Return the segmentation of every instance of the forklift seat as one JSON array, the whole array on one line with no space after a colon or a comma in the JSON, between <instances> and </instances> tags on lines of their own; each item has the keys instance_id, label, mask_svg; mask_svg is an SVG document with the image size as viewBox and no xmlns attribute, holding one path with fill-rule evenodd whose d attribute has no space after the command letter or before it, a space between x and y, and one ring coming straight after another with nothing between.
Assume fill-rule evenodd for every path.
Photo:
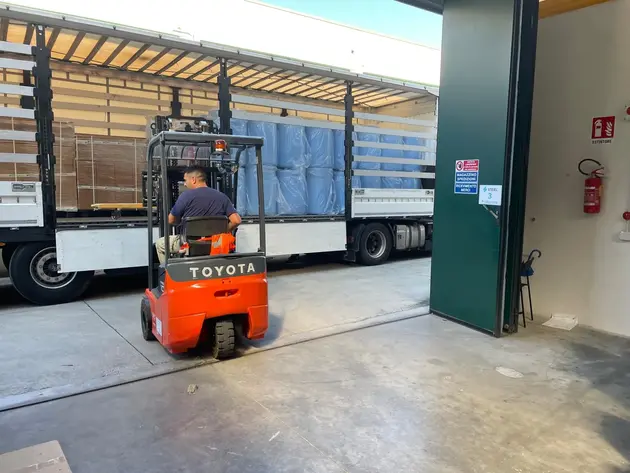
<instances>
[{"instance_id":1,"label":"forklift seat","mask_svg":"<svg viewBox=\"0 0 630 473\"><path fill-rule=\"evenodd\" d=\"M204 239L217 235L228 233L228 227L229 221L226 216L200 216L198 217L189 217L184 219L183 224L182 244L187 244L189 248L188 253L189 257L210 255L213 241Z\"/></svg>"}]
</instances>

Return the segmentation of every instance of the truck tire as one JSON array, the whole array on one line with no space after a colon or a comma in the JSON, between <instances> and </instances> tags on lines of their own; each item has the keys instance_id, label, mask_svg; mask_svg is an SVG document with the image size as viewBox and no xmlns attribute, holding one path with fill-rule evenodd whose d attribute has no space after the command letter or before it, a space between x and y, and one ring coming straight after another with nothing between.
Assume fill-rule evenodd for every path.
<instances>
[{"instance_id":1,"label":"truck tire","mask_svg":"<svg viewBox=\"0 0 630 473\"><path fill-rule=\"evenodd\" d=\"M384 225L380 223L370 223L364 228L359 241L359 260L364 265L380 265L388 259L392 249L393 239L390 230Z\"/></svg>"},{"instance_id":2,"label":"truck tire","mask_svg":"<svg viewBox=\"0 0 630 473\"><path fill-rule=\"evenodd\" d=\"M56 246L51 242L42 242L22 245L17 248L10 259L9 274L14 287L21 296L33 303L39 305L49 305L69 302L77 299L85 292L94 273L93 271L66 273L57 273Z\"/></svg>"},{"instance_id":3,"label":"truck tire","mask_svg":"<svg viewBox=\"0 0 630 473\"><path fill-rule=\"evenodd\" d=\"M232 320L228 319L217 321L214 327L214 334L212 348L212 356L216 359L220 359L227 358L233 355L235 350L235 334L234 325Z\"/></svg>"},{"instance_id":4,"label":"truck tire","mask_svg":"<svg viewBox=\"0 0 630 473\"><path fill-rule=\"evenodd\" d=\"M2 255L2 261L4 265L4 267L8 270L10 263L11 258L13 254L15 251L16 247L12 245L7 245L3 247L2 247L1 251Z\"/></svg>"}]
</instances>

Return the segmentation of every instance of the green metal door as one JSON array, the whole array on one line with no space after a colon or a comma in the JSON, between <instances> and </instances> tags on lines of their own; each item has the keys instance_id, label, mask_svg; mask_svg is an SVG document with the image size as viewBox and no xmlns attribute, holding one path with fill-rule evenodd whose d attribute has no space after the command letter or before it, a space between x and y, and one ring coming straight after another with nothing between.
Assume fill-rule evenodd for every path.
<instances>
[{"instance_id":1,"label":"green metal door","mask_svg":"<svg viewBox=\"0 0 630 473\"><path fill-rule=\"evenodd\" d=\"M431 310L436 314L451 318L478 329L499 336L514 307L522 242L527 149L531 109L538 4L537 0L445 0L443 17L442 63L438 125L434 233L431 288Z\"/></svg>"}]
</instances>

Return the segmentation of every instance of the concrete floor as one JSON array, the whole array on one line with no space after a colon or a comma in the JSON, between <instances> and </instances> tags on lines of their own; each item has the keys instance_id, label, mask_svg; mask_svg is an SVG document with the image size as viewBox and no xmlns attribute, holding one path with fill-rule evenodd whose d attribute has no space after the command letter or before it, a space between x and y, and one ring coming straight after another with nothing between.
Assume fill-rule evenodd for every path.
<instances>
[{"instance_id":1,"label":"concrete floor","mask_svg":"<svg viewBox=\"0 0 630 473\"><path fill-rule=\"evenodd\" d=\"M3 348L3 355L0 359L0 409L69 394L211 361L207 353L200 352L186 357L172 357L157 343L142 340L139 319L140 298L146 283L145 278L101 278L95 280L85 300L51 307L34 307L23 302L6 279L0 287L0 344ZM272 268L269 279L270 327L265 340L248 345L244 351L264 350L428 312L430 258L401 259L379 267L363 267L333 263L303 266L281 266Z\"/></svg>"},{"instance_id":2,"label":"concrete floor","mask_svg":"<svg viewBox=\"0 0 630 473\"><path fill-rule=\"evenodd\" d=\"M567 333L533 324L517 335L498 340L429 315L320 339L119 387L11 411L0 413L0 453L58 439L74 473L107 472L143 473L202 472L420 472L427 473L510 472L533 473L580 472L617 473L630 471L630 341L578 329ZM186 391L191 383L199 387L192 395Z\"/></svg>"}]
</instances>

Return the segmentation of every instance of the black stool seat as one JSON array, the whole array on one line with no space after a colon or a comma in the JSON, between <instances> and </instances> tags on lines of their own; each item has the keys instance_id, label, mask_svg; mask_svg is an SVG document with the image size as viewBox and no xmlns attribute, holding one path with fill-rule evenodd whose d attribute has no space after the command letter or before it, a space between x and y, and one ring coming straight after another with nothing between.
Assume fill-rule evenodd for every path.
<instances>
[{"instance_id":1,"label":"black stool seat","mask_svg":"<svg viewBox=\"0 0 630 473\"><path fill-rule=\"evenodd\" d=\"M532 265L536 257L540 258L541 254L540 250L534 249L529 253L527 260L522 262L521 265L519 277L520 281L519 285L520 299L520 305L521 309L517 314L517 321L519 316L522 315L523 319L523 326L526 327L525 307L524 298L524 288L527 288L529 302L530 316L531 320L534 321L530 281L530 277L533 276L534 272ZM522 281L524 277L526 281Z\"/></svg>"}]
</instances>

